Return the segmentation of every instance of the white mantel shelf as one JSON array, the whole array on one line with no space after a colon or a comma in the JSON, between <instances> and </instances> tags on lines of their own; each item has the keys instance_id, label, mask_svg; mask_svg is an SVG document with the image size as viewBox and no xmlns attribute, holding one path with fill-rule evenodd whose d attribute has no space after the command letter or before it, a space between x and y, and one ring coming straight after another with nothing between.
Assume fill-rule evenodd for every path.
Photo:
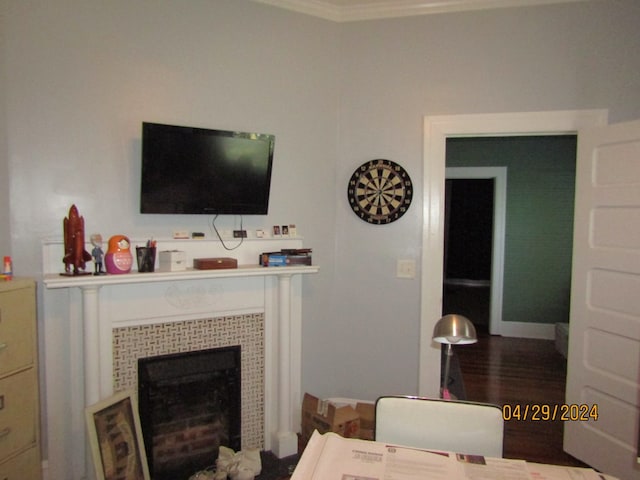
<instances>
[{"instance_id":1,"label":"white mantel shelf","mask_svg":"<svg viewBox=\"0 0 640 480\"><path fill-rule=\"evenodd\" d=\"M47 363L46 392L49 468L52 478L85 479L91 468L85 461L85 440L78 433L84 430L84 408L110 396L113 392L112 330L125 324L129 326L182 320L203 313L207 315L226 314L230 312L263 311L265 316L264 447L271 450L280 458L297 453L298 443L295 425L300 423L301 331L301 277L318 272L320 267L303 265L265 267L250 263L265 251L277 251L283 248L302 248L302 238L274 239L249 242L236 252L239 268L228 269L140 272L133 270L128 274L83 275L71 276L61 275L63 246L62 241L44 241L43 246L44 323L45 359ZM179 249L185 251L187 266L196 258L226 255L218 241L181 241L164 240L161 249ZM176 291L199 298L216 298L212 302L185 307L181 310L169 301Z\"/></svg>"},{"instance_id":2,"label":"white mantel shelf","mask_svg":"<svg viewBox=\"0 0 640 480\"><path fill-rule=\"evenodd\" d=\"M99 287L105 285L114 285L148 283L187 280L198 280L220 278L277 276L285 276L316 273L320 270L318 266L299 266L265 267L257 265L242 265L234 269L221 269L203 270L189 269L182 271L162 271L146 273L133 272L125 274L85 275L72 276L49 274L44 275L43 280L46 287L51 289L60 288L83 287Z\"/></svg>"}]
</instances>

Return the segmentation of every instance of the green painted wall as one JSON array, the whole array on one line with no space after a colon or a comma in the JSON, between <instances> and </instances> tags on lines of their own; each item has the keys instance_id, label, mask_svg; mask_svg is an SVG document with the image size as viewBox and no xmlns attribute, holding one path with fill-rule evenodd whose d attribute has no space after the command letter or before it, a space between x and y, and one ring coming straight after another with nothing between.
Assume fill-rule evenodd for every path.
<instances>
[{"instance_id":1,"label":"green painted wall","mask_svg":"<svg viewBox=\"0 0 640 480\"><path fill-rule=\"evenodd\" d=\"M550 323L567 322L569 315L575 177L576 135L568 136L451 138L447 140L446 163L448 167L507 166L507 196L503 308L503 321Z\"/></svg>"}]
</instances>

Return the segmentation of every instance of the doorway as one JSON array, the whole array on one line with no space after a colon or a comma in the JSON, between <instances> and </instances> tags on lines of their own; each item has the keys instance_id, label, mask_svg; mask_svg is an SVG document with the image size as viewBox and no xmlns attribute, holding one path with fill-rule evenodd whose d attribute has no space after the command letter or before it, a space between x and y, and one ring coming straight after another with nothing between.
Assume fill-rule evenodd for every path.
<instances>
[{"instance_id":1,"label":"doorway","mask_svg":"<svg viewBox=\"0 0 640 480\"><path fill-rule=\"evenodd\" d=\"M419 366L419 395L438 396L440 380L440 352L439 345L432 341L433 327L442 314L443 260L444 256L444 185L446 157L446 139L452 137L475 136L493 136L559 134L574 134L582 128L606 125L608 114L607 110L585 110L581 111L527 112L496 114L481 114L425 117L424 126L423 202L422 276L421 281L422 289L420 331Z\"/></svg>"},{"instance_id":2,"label":"doorway","mask_svg":"<svg viewBox=\"0 0 640 480\"><path fill-rule=\"evenodd\" d=\"M573 229L573 207L575 191L576 134L559 135L496 136L449 138L446 143L446 179L450 183L452 167L468 169L456 177L458 194L446 197L446 204L451 204L451 225L458 230L448 235L445 215L445 262L459 272L452 279L458 286L451 285L452 278L445 275L444 290L467 296L469 301L475 301L479 294L486 293L494 278L501 274L506 277L502 299L494 299L502 304L502 315L495 315L491 333L514 337L530 337L554 339L556 323L568 323ZM506 192L504 230L496 233L495 238L505 243L506 255L502 271L494 268L491 276L487 270L491 260L491 238L482 232L491 226L491 192L489 184L482 183L481 167L504 169L504 177L508 176L508 187L500 190ZM468 318L482 318L484 312L478 311ZM492 179L487 173L484 178Z\"/></svg>"},{"instance_id":3,"label":"doorway","mask_svg":"<svg viewBox=\"0 0 640 480\"><path fill-rule=\"evenodd\" d=\"M489 333L491 277L491 250L492 242L494 183L493 179L476 179L470 178L452 179L447 176L445 187L445 234L444 255L443 314L460 314L470 319L478 332Z\"/></svg>"},{"instance_id":4,"label":"doorway","mask_svg":"<svg viewBox=\"0 0 640 480\"><path fill-rule=\"evenodd\" d=\"M507 167L447 167L445 185L445 210L443 307L442 314L459 313L471 319L479 330L495 335L501 334L504 263L504 250L507 183Z\"/></svg>"}]
</instances>

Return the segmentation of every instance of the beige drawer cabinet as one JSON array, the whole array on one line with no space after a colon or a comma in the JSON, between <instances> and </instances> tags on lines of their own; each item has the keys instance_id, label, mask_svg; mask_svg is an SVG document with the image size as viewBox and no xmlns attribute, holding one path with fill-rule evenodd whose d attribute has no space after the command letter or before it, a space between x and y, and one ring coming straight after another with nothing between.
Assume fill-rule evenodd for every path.
<instances>
[{"instance_id":1,"label":"beige drawer cabinet","mask_svg":"<svg viewBox=\"0 0 640 480\"><path fill-rule=\"evenodd\" d=\"M0 281L0 480L41 479L41 467L39 437L39 409L37 355L37 338L35 282L29 279L14 278L10 281Z\"/></svg>"}]
</instances>

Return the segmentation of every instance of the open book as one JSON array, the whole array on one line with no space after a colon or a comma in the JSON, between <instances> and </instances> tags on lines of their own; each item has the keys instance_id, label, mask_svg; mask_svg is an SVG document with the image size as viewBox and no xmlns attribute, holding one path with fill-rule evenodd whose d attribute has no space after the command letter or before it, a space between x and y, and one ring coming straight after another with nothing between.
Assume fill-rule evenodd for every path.
<instances>
[{"instance_id":1,"label":"open book","mask_svg":"<svg viewBox=\"0 0 640 480\"><path fill-rule=\"evenodd\" d=\"M314 431L290 480L472 480L600 480L604 478L592 469L565 467L554 467L528 463L524 461L425 450L357 439L346 439L334 433L326 433L322 435Z\"/></svg>"}]
</instances>

